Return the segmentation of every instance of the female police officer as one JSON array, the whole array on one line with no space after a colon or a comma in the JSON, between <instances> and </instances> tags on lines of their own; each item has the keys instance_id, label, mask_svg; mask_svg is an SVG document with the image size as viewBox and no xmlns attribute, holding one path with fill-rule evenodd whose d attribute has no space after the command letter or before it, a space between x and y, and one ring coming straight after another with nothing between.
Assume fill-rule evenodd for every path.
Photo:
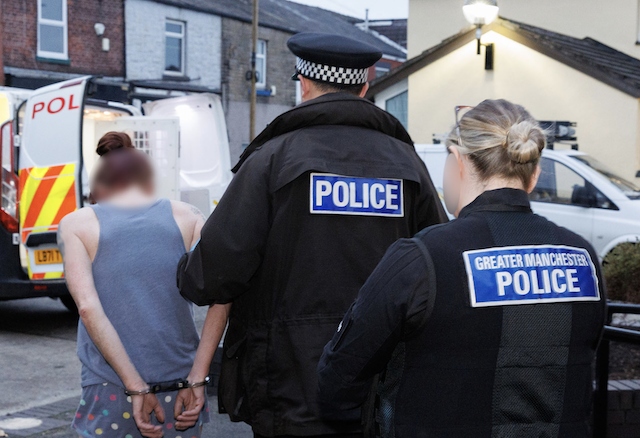
<instances>
[{"instance_id":1,"label":"female police officer","mask_svg":"<svg viewBox=\"0 0 640 438\"><path fill-rule=\"evenodd\" d=\"M604 321L605 298L596 254L586 240L532 213L527 195L534 187L540 171L538 166L546 135L524 108L503 100L488 100L464 114L446 142L450 152L445 169L445 197L448 209L459 218L448 224L428 228L412 239L402 239L392 246L361 290L334 338L326 347L318 369L321 407L326 417L337 420L350 417L361 408L369 390L372 376L379 374L371 404L365 410L372 430L385 437L539 437L588 436L591 387L591 365Z\"/></svg>"}]
</instances>

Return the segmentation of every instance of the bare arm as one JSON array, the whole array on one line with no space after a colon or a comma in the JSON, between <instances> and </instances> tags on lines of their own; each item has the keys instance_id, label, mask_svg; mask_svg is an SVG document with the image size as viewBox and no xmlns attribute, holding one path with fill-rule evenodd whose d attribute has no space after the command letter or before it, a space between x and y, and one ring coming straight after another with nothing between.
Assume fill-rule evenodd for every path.
<instances>
[{"instance_id":1,"label":"bare arm","mask_svg":"<svg viewBox=\"0 0 640 438\"><path fill-rule=\"evenodd\" d=\"M203 328L201 340L197 350L195 360L188 378L189 382L199 382L204 380L208 376L212 359L221 340L226 326L231 304L224 305L212 305L209 309L207 313Z\"/></svg>"},{"instance_id":2,"label":"bare arm","mask_svg":"<svg viewBox=\"0 0 640 438\"><path fill-rule=\"evenodd\" d=\"M202 333L202 337L197 350L195 360L187 379L191 383L203 382L209 374L211 362L224 332L231 304L225 305L212 305L208 310ZM205 386L201 386L197 388L190 388L179 392L174 408L175 425L178 430L184 430L194 425L197 421L206 399Z\"/></svg>"},{"instance_id":3,"label":"bare arm","mask_svg":"<svg viewBox=\"0 0 640 438\"><path fill-rule=\"evenodd\" d=\"M206 219L202 212L195 206L191 206L191 211L195 217L193 226L191 244L189 245L189 249L193 248L200 240L201 235L201 231Z\"/></svg>"},{"instance_id":4,"label":"bare arm","mask_svg":"<svg viewBox=\"0 0 640 438\"><path fill-rule=\"evenodd\" d=\"M231 304L225 305L214 305L210 306L205 319L201 338L193 365L187 379L191 383L203 382L209 374L211 362L225 330ZM182 430L192 426L197 420L205 401L205 386L181 391L177 397L174 409L174 415L176 419L176 428ZM200 241L200 232L205 221L204 215L195 207L191 206L193 225L189 248L193 248Z\"/></svg>"},{"instance_id":5,"label":"bare arm","mask_svg":"<svg viewBox=\"0 0 640 438\"><path fill-rule=\"evenodd\" d=\"M78 308L80 317L89 335L101 353L120 378L127 390L138 391L144 390L149 387L142 378L131 361L115 329L105 314L95 287L92 271L92 262L86 247L77 232L86 231L87 221L80 217L75 216L62 219L58 229L58 244L63 256L67 286ZM134 411L134 417L141 432L148 437L162 437L162 430L161 426L153 426L149 421L149 414L154 410L158 419L163 422L164 416L162 409L154 395L149 395L133 397Z\"/></svg>"}]
</instances>

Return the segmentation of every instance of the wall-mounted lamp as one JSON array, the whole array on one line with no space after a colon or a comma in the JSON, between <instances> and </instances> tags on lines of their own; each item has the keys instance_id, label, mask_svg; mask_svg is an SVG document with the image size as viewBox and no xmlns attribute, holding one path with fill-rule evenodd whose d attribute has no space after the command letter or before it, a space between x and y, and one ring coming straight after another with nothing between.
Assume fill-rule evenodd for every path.
<instances>
[{"instance_id":1,"label":"wall-mounted lamp","mask_svg":"<svg viewBox=\"0 0 640 438\"><path fill-rule=\"evenodd\" d=\"M103 36L106 28L104 24L102 23L95 23L94 26L94 30L97 36L99 37ZM110 40L107 38L102 38L101 41L101 45L102 51L107 52L110 50Z\"/></svg>"},{"instance_id":2,"label":"wall-mounted lamp","mask_svg":"<svg viewBox=\"0 0 640 438\"><path fill-rule=\"evenodd\" d=\"M481 47L485 45L485 70L493 70L494 43L483 45L481 42L482 30L482 26L487 25L494 21L498 17L499 9L497 4L497 0L465 0L463 8L463 13L467 21L471 24L476 26L477 54L481 55Z\"/></svg>"},{"instance_id":3,"label":"wall-mounted lamp","mask_svg":"<svg viewBox=\"0 0 640 438\"><path fill-rule=\"evenodd\" d=\"M97 36L101 36L104 34L105 30L105 25L102 23L95 23L94 25L94 29Z\"/></svg>"}]
</instances>

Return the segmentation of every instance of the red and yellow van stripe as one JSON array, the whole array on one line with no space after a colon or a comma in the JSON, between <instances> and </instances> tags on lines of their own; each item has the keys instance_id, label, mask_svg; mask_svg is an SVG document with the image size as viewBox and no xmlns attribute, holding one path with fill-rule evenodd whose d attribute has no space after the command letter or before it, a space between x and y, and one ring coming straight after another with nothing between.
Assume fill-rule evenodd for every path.
<instances>
[{"instance_id":1,"label":"red and yellow van stripe","mask_svg":"<svg viewBox=\"0 0 640 438\"><path fill-rule=\"evenodd\" d=\"M64 273L62 272L48 272L44 273L31 273L29 277L33 280L37 280L56 279L60 279L64 278Z\"/></svg>"},{"instance_id":2,"label":"red and yellow van stripe","mask_svg":"<svg viewBox=\"0 0 640 438\"><path fill-rule=\"evenodd\" d=\"M48 167L36 167L21 169L19 185L20 200L19 205L21 238L22 244L26 243L28 236L33 233L56 231L60 220L66 215L76 210L77 206L76 192L75 163ZM59 270L58 264L50 267L58 270L44 273L33 273L30 261L28 269L30 279L44 279L63 278L63 272Z\"/></svg>"}]
</instances>

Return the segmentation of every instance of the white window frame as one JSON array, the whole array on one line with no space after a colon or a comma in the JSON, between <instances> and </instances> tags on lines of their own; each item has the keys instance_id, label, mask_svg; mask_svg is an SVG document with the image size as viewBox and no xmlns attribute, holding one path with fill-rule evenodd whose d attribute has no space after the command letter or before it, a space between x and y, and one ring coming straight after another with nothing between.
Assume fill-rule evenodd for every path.
<instances>
[{"instance_id":1,"label":"white window frame","mask_svg":"<svg viewBox=\"0 0 640 438\"><path fill-rule=\"evenodd\" d=\"M375 70L376 78L388 73L391 69L387 67L381 67L375 66ZM377 74L381 72L381 74L379 75Z\"/></svg>"},{"instance_id":2,"label":"white window frame","mask_svg":"<svg viewBox=\"0 0 640 438\"><path fill-rule=\"evenodd\" d=\"M42 18L42 0L37 0L37 42L36 40L37 48L37 57L64 60L68 60L68 31L67 8L67 0L61 0L62 6L62 21L47 19ZM40 39L41 41L40 28L41 24L53 26L62 27L63 31L63 53L46 51L40 50Z\"/></svg>"},{"instance_id":3,"label":"white window frame","mask_svg":"<svg viewBox=\"0 0 640 438\"><path fill-rule=\"evenodd\" d=\"M401 96L401 95L406 93L407 97L407 107L406 109L407 113L407 117L405 129L409 129L409 88L404 85L398 84L392 85L389 91L394 91L394 93L385 98L381 100L382 104L377 106L388 112L387 106L389 101ZM397 90L393 89L397 86Z\"/></svg>"},{"instance_id":4,"label":"white window frame","mask_svg":"<svg viewBox=\"0 0 640 438\"><path fill-rule=\"evenodd\" d=\"M266 40L262 39L258 39L257 43L256 52L256 67L257 65L257 60L262 58L262 71L256 71L258 75L258 79L256 82L256 88L265 88L267 84L266 82L267 64L267 54L268 44ZM262 53L260 48L262 47Z\"/></svg>"},{"instance_id":5,"label":"white window frame","mask_svg":"<svg viewBox=\"0 0 640 438\"><path fill-rule=\"evenodd\" d=\"M178 38L181 40L181 71L176 71L164 70L164 75L175 76L186 76L186 22L167 18L165 21L165 56L164 60L165 68L167 63L166 56L166 43L167 37ZM183 31L180 33L171 32L166 30L166 24L172 24L179 25Z\"/></svg>"},{"instance_id":6,"label":"white window frame","mask_svg":"<svg viewBox=\"0 0 640 438\"><path fill-rule=\"evenodd\" d=\"M640 0L638 1L637 14L637 22L636 41L636 45L640 45Z\"/></svg>"}]
</instances>

